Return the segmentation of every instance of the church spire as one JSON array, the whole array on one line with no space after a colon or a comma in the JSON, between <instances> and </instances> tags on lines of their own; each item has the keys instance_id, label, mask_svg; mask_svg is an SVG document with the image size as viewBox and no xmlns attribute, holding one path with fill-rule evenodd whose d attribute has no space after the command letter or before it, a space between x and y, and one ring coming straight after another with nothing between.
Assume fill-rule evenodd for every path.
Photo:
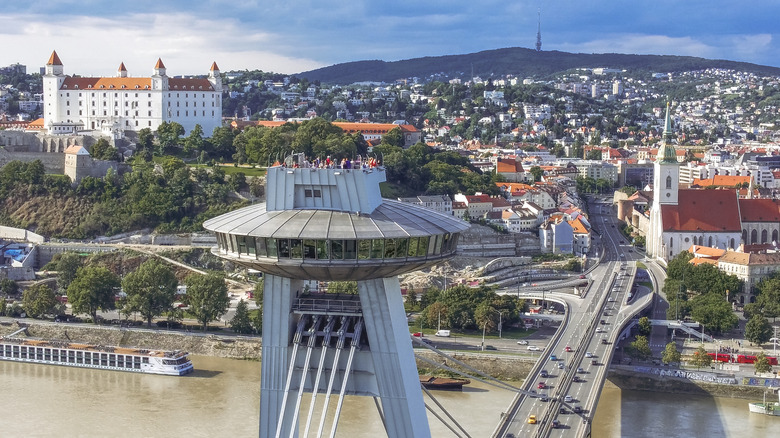
<instances>
[{"instance_id":1,"label":"church spire","mask_svg":"<svg viewBox=\"0 0 780 438\"><path fill-rule=\"evenodd\" d=\"M667 102L665 122L662 140L662 144L659 148L657 157L657 161L665 163L677 163L676 151L671 140L673 135L672 128L670 110L670 102Z\"/></svg>"}]
</instances>

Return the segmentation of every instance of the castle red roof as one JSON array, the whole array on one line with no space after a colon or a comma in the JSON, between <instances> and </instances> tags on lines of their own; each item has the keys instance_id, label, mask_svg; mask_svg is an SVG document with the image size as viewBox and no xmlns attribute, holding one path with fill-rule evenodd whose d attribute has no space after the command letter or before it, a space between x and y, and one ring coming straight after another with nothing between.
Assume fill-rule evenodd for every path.
<instances>
[{"instance_id":1,"label":"castle red roof","mask_svg":"<svg viewBox=\"0 0 780 438\"><path fill-rule=\"evenodd\" d=\"M56 52L57 51L53 51L46 65L62 65L62 63Z\"/></svg>"},{"instance_id":2,"label":"castle red roof","mask_svg":"<svg viewBox=\"0 0 780 438\"><path fill-rule=\"evenodd\" d=\"M711 190L679 189L678 194L678 205L661 205L661 212L664 231L698 231L721 232L741 232L741 223L739 215L739 207L735 190Z\"/></svg>"}]
</instances>

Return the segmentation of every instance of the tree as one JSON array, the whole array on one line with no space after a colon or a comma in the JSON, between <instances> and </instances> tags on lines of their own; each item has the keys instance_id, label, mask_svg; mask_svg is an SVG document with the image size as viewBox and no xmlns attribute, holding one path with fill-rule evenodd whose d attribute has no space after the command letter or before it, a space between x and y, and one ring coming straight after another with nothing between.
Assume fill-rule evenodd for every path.
<instances>
[{"instance_id":1,"label":"tree","mask_svg":"<svg viewBox=\"0 0 780 438\"><path fill-rule=\"evenodd\" d=\"M541 181L544 171L538 166L532 166L529 171L532 174L534 178L534 182L538 182Z\"/></svg>"},{"instance_id":2,"label":"tree","mask_svg":"<svg viewBox=\"0 0 780 438\"><path fill-rule=\"evenodd\" d=\"M172 307L178 283L173 271L164 265L156 259L149 259L136 270L127 275L122 282L122 286L127 296L128 311L139 312L147 322L147 326L151 327L152 319L164 313Z\"/></svg>"},{"instance_id":3,"label":"tree","mask_svg":"<svg viewBox=\"0 0 780 438\"><path fill-rule=\"evenodd\" d=\"M756 359L754 363L756 373L766 373L771 371L771 365L765 353L761 352L756 355Z\"/></svg>"},{"instance_id":4,"label":"tree","mask_svg":"<svg viewBox=\"0 0 780 438\"><path fill-rule=\"evenodd\" d=\"M201 151L203 147L204 142L203 137L203 132L202 127L198 124L196 124L184 141L184 145L183 149L184 153L190 156Z\"/></svg>"},{"instance_id":5,"label":"tree","mask_svg":"<svg viewBox=\"0 0 780 438\"><path fill-rule=\"evenodd\" d=\"M358 294L357 282L353 281L336 281L332 282L329 282L327 288L327 293L344 294Z\"/></svg>"},{"instance_id":6,"label":"tree","mask_svg":"<svg viewBox=\"0 0 780 438\"><path fill-rule=\"evenodd\" d=\"M710 366L712 362L713 358L708 355L703 345L700 345L694 353L692 358L691 363L698 368L705 368Z\"/></svg>"},{"instance_id":7,"label":"tree","mask_svg":"<svg viewBox=\"0 0 780 438\"><path fill-rule=\"evenodd\" d=\"M669 342L666 346L664 351L662 355L662 362L666 364L673 363L679 363L681 358L681 354L678 350L675 342Z\"/></svg>"},{"instance_id":8,"label":"tree","mask_svg":"<svg viewBox=\"0 0 780 438\"><path fill-rule=\"evenodd\" d=\"M642 336L649 336L651 331L652 327L651 323L648 317L641 317L638 321L639 331Z\"/></svg>"},{"instance_id":9,"label":"tree","mask_svg":"<svg viewBox=\"0 0 780 438\"><path fill-rule=\"evenodd\" d=\"M260 277L254 289L254 297L255 301L259 308L262 308L263 303L264 287L264 277Z\"/></svg>"},{"instance_id":10,"label":"tree","mask_svg":"<svg viewBox=\"0 0 780 438\"><path fill-rule=\"evenodd\" d=\"M230 320L230 327L235 333L246 334L252 333L253 329L248 309L247 303L242 298L237 305L234 317Z\"/></svg>"},{"instance_id":11,"label":"tree","mask_svg":"<svg viewBox=\"0 0 780 438\"><path fill-rule=\"evenodd\" d=\"M635 339L630 345L630 350L632 355L637 358L645 360L651 357L652 353L649 344L648 340L646 336L638 335Z\"/></svg>"},{"instance_id":12,"label":"tree","mask_svg":"<svg viewBox=\"0 0 780 438\"><path fill-rule=\"evenodd\" d=\"M97 324L97 310L106 311L115 309L115 290L120 286L120 282L119 278L105 267L97 266L86 266L78 270L76 277L71 283L67 290L68 300L72 307L73 313L86 313L90 315L94 323Z\"/></svg>"},{"instance_id":13,"label":"tree","mask_svg":"<svg viewBox=\"0 0 780 438\"><path fill-rule=\"evenodd\" d=\"M23 292L22 307L29 317L36 318L48 314L53 314L58 303L54 292L49 286L39 283L28 288Z\"/></svg>"},{"instance_id":14,"label":"tree","mask_svg":"<svg viewBox=\"0 0 780 438\"><path fill-rule=\"evenodd\" d=\"M691 302L692 306L691 316L709 330L717 335L737 327L738 323L738 318L734 313L729 302L726 301L724 297L713 293L696 296Z\"/></svg>"},{"instance_id":15,"label":"tree","mask_svg":"<svg viewBox=\"0 0 780 438\"><path fill-rule=\"evenodd\" d=\"M766 317L757 314L752 316L745 326L745 337L749 342L757 344L762 344L768 341L772 337L773 331L772 327Z\"/></svg>"},{"instance_id":16,"label":"tree","mask_svg":"<svg viewBox=\"0 0 780 438\"><path fill-rule=\"evenodd\" d=\"M189 311L202 325L204 333L207 329L207 324L225 314L230 303L226 284L223 277L215 273L206 275L194 274L187 277L185 281L187 288L187 299L189 306Z\"/></svg>"},{"instance_id":17,"label":"tree","mask_svg":"<svg viewBox=\"0 0 780 438\"><path fill-rule=\"evenodd\" d=\"M58 280L57 281L59 287L62 292L65 292L70 284L75 279L76 274L82 263L81 256L73 252L64 252L57 263Z\"/></svg>"},{"instance_id":18,"label":"tree","mask_svg":"<svg viewBox=\"0 0 780 438\"><path fill-rule=\"evenodd\" d=\"M93 159L102 160L118 161L119 157L119 153L117 149L109 144L105 138L101 137L92 147L89 152Z\"/></svg>"},{"instance_id":19,"label":"tree","mask_svg":"<svg viewBox=\"0 0 780 438\"><path fill-rule=\"evenodd\" d=\"M8 278L2 278L0 281L0 292L6 296L14 295L18 294L19 290L19 286L15 281Z\"/></svg>"},{"instance_id":20,"label":"tree","mask_svg":"<svg viewBox=\"0 0 780 438\"><path fill-rule=\"evenodd\" d=\"M596 160L600 161L602 158L602 151L599 149L594 148L594 149L589 150L586 155L586 160Z\"/></svg>"},{"instance_id":21,"label":"tree","mask_svg":"<svg viewBox=\"0 0 780 438\"><path fill-rule=\"evenodd\" d=\"M262 334L263 330L263 313L261 308L253 312L251 316L251 322L254 329L257 334Z\"/></svg>"}]
</instances>

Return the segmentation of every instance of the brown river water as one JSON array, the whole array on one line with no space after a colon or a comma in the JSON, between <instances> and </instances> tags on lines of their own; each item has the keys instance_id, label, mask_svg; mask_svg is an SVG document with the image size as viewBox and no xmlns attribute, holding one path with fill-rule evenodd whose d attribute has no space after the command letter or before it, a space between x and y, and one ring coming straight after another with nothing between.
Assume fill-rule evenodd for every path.
<instances>
[{"instance_id":1,"label":"brown river water","mask_svg":"<svg viewBox=\"0 0 780 438\"><path fill-rule=\"evenodd\" d=\"M0 390L3 396L3 406L0 412L0 437L151 437L174 436L201 437L256 437L258 429L260 362L193 356L196 372L184 378L0 361ZM598 407L592 437L780 437L780 418L747 413L747 400L674 395L605 388ZM500 413L509 405L513 397L513 393L476 382L465 387L463 392L435 391L435 395L472 437L488 437L498 423ZM363 397L347 397L337 437L386 436L372 399ZM455 436L429 413L429 420L434 438ZM308 408L306 397L302 405Z\"/></svg>"}]
</instances>

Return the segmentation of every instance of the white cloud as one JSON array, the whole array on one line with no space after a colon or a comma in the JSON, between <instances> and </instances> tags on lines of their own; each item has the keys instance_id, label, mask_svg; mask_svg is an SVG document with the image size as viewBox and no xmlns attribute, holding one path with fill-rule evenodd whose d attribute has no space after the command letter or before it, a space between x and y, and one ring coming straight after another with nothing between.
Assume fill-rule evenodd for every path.
<instances>
[{"instance_id":1,"label":"white cloud","mask_svg":"<svg viewBox=\"0 0 780 438\"><path fill-rule=\"evenodd\" d=\"M66 16L56 20L45 20L42 16L0 17L0 29L14 30L3 35L4 49L0 57L0 66L18 62L28 65L29 71L34 71L45 63L53 49L57 51L65 66L66 74L93 75L112 75L120 62L124 62L131 76L149 76L157 57L162 58L170 75L206 73L212 61L216 61L222 70L241 69L257 69L285 73L303 71L323 66L313 60L275 53L284 37L259 30L242 28L237 21L204 19L183 14L140 14L111 18L79 16Z\"/></svg>"},{"instance_id":2,"label":"white cloud","mask_svg":"<svg viewBox=\"0 0 780 438\"><path fill-rule=\"evenodd\" d=\"M608 53L641 54L674 55L708 57L717 52L717 49L691 37L672 37L661 35L614 34L606 38L597 39L578 43L563 43L555 44L555 50L579 53Z\"/></svg>"}]
</instances>

